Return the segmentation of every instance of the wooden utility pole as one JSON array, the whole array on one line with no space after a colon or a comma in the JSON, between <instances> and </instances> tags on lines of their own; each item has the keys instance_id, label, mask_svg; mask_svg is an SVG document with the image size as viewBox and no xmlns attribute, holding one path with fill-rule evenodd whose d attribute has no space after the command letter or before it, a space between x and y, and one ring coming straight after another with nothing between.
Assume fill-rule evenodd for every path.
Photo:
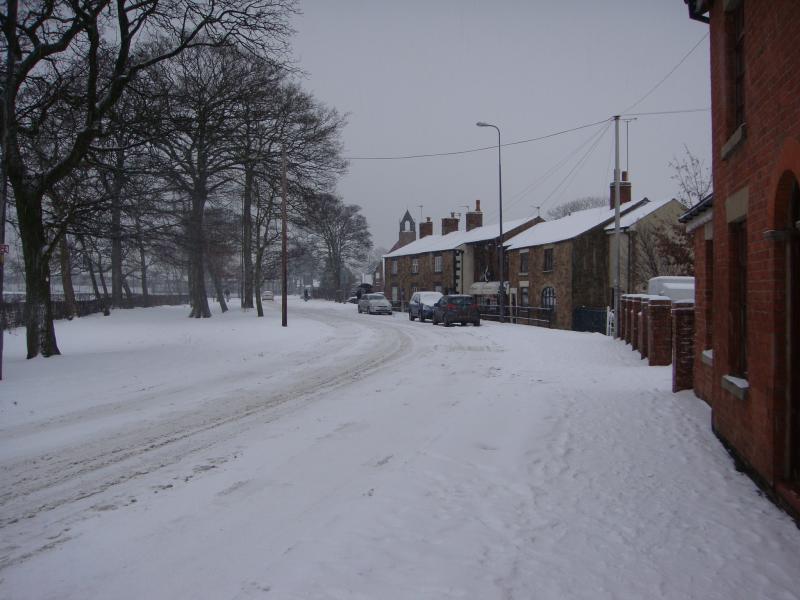
<instances>
[{"instance_id":1,"label":"wooden utility pole","mask_svg":"<svg viewBox=\"0 0 800 600\"><path fill-rule=\"evenodd\" d=\"M614 307L614 337L619 339L619 324L621 319L620 310L620 288L621 266L620 205L620 161L619 138L619 126L620 116L614 116L615 128L615 163L614 176L615 216L614 241L615 245L615 255L613 263Z\"/></svg>"},{"instance_id":2,"label":"wooden utility pole","mask_svg":"<svg viewBox=\"0 0 800 600\"><path fill-rule=\"evenodd\" d=\"M287 176L286 151L284 145L282 149L282 243L282 326L287 327L287 287L288 281L287 246Z\"/></svg>"}]
</instances>

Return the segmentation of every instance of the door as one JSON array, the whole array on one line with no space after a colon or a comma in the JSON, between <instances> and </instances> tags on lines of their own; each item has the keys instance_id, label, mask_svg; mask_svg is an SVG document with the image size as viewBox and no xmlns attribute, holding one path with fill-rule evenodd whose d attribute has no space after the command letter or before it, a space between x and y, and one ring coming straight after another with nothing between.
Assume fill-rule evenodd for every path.
<instances>
[{"instance_id":1,"label":"door","mask_svg":"<svg viewBox=\"0 0 800 600\"><path fill-rule=\"evenodd\" d=\"M789 479L800 483L800 188L795 180L790 203L790 228L792 232L789 242L787 271L788 305L788 369L789 383L788 390L789 396L788 401L789 417L788 421Z\"/></svg>"}]
</instances>

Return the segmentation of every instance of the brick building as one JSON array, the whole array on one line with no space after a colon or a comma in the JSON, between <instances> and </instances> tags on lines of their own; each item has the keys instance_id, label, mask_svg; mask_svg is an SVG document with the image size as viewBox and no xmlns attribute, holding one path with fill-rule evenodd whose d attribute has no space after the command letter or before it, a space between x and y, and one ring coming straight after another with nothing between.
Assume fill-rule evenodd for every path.
<instances>
[{"instance_id":1,"label":"brick building","mask_svg":"<svg viewBox=\"0 0 800 600\"><path fill-rule=\"evenodd\" d=\"M573 329L575 308L604 308L610 304L610 292L608 284L609 260L609 245L604 227L615 219L614 210L603 206L575 212L559 219L539 223L534 227L508 240L509 284L510 305L523 307L532 306L554 309L552 326L563 329ZM628 201L620 205L623 215L646 204L647 198L636 202Z\"/></svg>"},{"instance_id":2,"label":"brick building","mask_svg":"<svg viewBox=\"0 0 800 600\"><path fill-rule=\"evenodd\" d=\"M710 36L714 199L691 210L683 218L694 230L697 266L695 347L700 353L701 369L695 371L695 389L711 402L713 430L741 464L765 490L800 518L800 185L800 43L800 2L796 0L686 0L691 17L708 24Z\"/></svg>"},{"instance_id":3,"label":"brick building","mask_svg":"<svg viewBox=\"0 0 800 600\"><path fill-rule=\"evenodd\" d=\"M476 201L475 209L466 213L466 231L459 231L460 218L453 213L441 220L441 234L435 235L433 231L433 222L428 218L419 225L419 238L401 246L396 246L384 256L384 279L386 296L395 304L406 303L413 293L419 290L431 290L446 293L470 293L474 282L494 282L495 293L499 287L497 269L498 260L499 224L483 226L480 201ZM504 222L504 238L508 239L541 221L537 216Z\"/></svg>"}]
</instances>

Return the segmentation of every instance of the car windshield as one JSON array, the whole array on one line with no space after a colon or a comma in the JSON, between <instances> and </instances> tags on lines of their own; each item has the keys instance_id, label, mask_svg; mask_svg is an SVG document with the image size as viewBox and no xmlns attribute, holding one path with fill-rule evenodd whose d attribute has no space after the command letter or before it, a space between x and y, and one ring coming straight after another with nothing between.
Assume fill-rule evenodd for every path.
<instances>
[{"instance_id":1,"label":"car windshield","mask_svg":"<svg viewBox=\"0 0 800 600\"><path fill-rule=\"evenodd\" d=\"M382 294L370 294L366 296L368 300L385 300L385 296Z\"/></svg>"}]
</instances>

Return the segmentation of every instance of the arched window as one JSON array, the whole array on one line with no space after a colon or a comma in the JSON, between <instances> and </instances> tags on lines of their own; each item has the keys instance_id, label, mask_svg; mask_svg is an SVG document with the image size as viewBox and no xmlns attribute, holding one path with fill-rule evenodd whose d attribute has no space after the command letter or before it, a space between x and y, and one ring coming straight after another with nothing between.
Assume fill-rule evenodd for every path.
<instances>
[{"instance_id":1,"label":"arched window","mask_svg":"<svg viewBox=\"0 0 800 600\"><path fill-rule=\"evenodd\" d=\"M555 291L553 287L545 287L541 293L541 307L546 308L555 309L556 305L556 295Z\"/></svg>"}]
</instances>

